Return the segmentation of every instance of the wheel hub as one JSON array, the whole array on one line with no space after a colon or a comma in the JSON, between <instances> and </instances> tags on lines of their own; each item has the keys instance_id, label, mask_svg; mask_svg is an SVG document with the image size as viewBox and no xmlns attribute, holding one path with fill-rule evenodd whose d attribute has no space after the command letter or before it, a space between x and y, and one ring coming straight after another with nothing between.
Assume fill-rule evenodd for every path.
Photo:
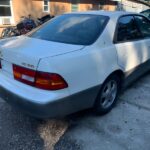
<instances>
[{"instance_id":1,"label":"wheel hub","mask_svg":"<svg viewBox=\"0 0 150 150\"><path fill-rule=\"evenodd\" d=\"M112 80L108 82L107 82L102 90L102 92L101 96L102 94L100 102L102 107L106 109L106 108L110 107L113 103L117 95L117 85L116 81Z\"/></svg>"}]
</instances>

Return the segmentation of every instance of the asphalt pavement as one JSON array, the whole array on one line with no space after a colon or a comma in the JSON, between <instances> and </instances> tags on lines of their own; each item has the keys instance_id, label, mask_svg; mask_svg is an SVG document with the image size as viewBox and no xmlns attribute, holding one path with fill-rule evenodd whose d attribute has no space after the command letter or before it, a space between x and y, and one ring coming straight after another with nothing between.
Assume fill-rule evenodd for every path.
<instances>
[{"instance_id":1,"label":"asphalt pavement","mask_svg":"<svg viewBox=\"0 0 150 150\"><path fill-rule=\"evenodd\" d=\"M104 116L97 116L90 110L83 111L69 116L62 119L38 120L28 116L13 108L1 99L0 100L0 150L54 150L52 149L59 150L150 150L150 141L149 143L150 135L150 73L148 73L141 78L124 92L120 97L118 103L114 109L108 114Z\"/></svg>"},{"instance_id":2,"label":"asphalt pavement","mask_svg":"<svg viewBox=\"0 0 150 150\"><path fill-rule=\"evenodd\" d=\"M66 133L61 138L55 146L55 150L150 150L150 73L148 73L141 78L125 91L120 97L117 106L108 114L102 117L93 115L95 114L88 112L85 112L74 115L74 117L70 118L71 120L70 126Z\"/></svg>"}]
</instances>

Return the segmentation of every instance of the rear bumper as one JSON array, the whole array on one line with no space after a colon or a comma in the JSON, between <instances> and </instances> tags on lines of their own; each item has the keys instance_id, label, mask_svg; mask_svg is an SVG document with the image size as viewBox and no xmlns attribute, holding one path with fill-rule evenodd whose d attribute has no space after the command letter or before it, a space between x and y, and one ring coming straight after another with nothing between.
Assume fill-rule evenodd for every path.
<instances>
[{"instance_id":1,"label":"rear bumper","mask_svg":"<svg viewBox=\"0 0 150 150\"><path fill-rule=\"evenodd\" d=\"M7 78L7 77L0 74L0 97L2 98L13 106L30 115L38 118L42 118L61 117L70 114L77 111L92 107L94 103L96 97L99 90L100 86L97 86L70 96L67 89L62 90L58 91L46 91L37 89L21 83L12 79Z\"/></svg>"},{"instance_id":2,"label":"rear bumper","mask_svg":"<svg viewBox=\"0 0 150 150\"><path fill-rule=\"evenodd\" d=\"M33 101L31 100L33 99L27 99L13 93L6 89L1 86L0 87L0 94L1 98L2 98L7 102L18 109L32 116L39 118L44 118L55 117L62 116L69 113L69 111L66 106L69 101L69 100L71 98L67 97L60 99L55 100L57 101L50 102L50 101L46 103L40 103Z\"/></svg>"}]
</instances>

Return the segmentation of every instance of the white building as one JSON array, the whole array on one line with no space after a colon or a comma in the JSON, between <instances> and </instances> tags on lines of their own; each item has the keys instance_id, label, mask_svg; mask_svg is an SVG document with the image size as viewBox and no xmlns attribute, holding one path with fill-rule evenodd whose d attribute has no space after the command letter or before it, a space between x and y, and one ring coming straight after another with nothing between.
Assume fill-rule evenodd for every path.
<instances>
[{"instance_id":1,"label":"white building","mask_svg":"<svg viewBox=\"0 0 150 150\"><path fill-rule=\"evenodd\" d=\"M133 2L129 0L115 0L113 1L118 1L118 9L121 10L132 12L140 12L149 8L150 8L150 7L147 6L143 4L137 2Z\"/></svg>"}]
</instances>

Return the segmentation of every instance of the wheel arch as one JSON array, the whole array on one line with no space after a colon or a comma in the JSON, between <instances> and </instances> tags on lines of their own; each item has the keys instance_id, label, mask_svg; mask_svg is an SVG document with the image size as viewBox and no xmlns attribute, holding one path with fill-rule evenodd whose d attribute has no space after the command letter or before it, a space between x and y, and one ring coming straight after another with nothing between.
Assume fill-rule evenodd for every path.
<instances>
[{"instance_id":1,"label":"wheel arch","mask_svg":"<svg viewBox=\"0 0 150 150\"><path fill-rule=\"evenodd\" d=\"M117 75L121 80L122 82L124 79L125 75L123 71L119 69L120 70L116 70L111 73L106 79L107 80L110 76L115 75Z\"/></svg>"},{"instance_id":2,"label":"wheel arch","mask_svg":"<svg viewBox=\"0 0 150 150\"><path fill-rule=\"evenodd\" d=\"M120 85L120 89L122 89L123 85L124 78L125 76L124 72L120 69L113 71L112 73L108 75L101 86L101 88L100 88L94 103L93 107L96 107L97 103L97 98L99 95L103 86L105 83L106 82L108 81L106 80L110 80L108 79L114 75L117 75L120 79L120 83L121 81ZM119 89L119 91L120 91L120 90Z\"/></svg>"},{"instance_id":3,"label":"wheel arch","mask_svg":"<svg viewBox=\"0 0 150 150\"><path fill-rule=\"evenodd\" d=\"M120 83L121 81L120 85L122 89L123 88L123 84L125 76L124 72L120 69L116 70L109 74L106 78L103 83L105 83L107 79L108 80L111 76L116 75L120 78Z\"/></svg>"}]
</instances>

